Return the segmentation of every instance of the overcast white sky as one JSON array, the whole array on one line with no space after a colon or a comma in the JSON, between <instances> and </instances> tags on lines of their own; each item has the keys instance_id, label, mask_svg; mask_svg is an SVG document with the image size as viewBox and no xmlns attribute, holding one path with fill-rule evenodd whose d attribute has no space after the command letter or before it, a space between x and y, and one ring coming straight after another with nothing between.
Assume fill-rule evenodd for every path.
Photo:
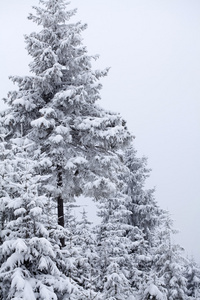
<instances>
[{"instance_id":1,"label":"overcast white sky","mask_svg":"<svg viewBox=\"0 0 200 300\"><path fill-rule=\"evenodd\" d=\"M156 198L160 206L169 210L175 222L175 227L180 230L177 240L184 247L189 255L193 255L200 263L200 185L199 181L200 165L199 155L200 151L200 19L200 0L194 0L99 0L72 0L70 8L78 8L76 19L88 24L88 28L84 34L84 43L87 47L90 54L101 54L96 68L112 67L109 74L103 81L102 100L100 104L104 107L120 113L128 123L129 130L136 136L135 145L139 156L148 156L149 166L152 170L151 176L148 182L149 187L156 187ZM8 79L8 75L26 75L28 71L28 64L30 60L26 53L23 35L37 29L27 18L28 13L32 11L31 7L38 4L38 0L7 0L0 2L0 78L1 85L0 92L0 99L6 96L7 92L14 88ZM0 109L4 107L3 102L0 102Z\"/></svg>"}]
</instances>

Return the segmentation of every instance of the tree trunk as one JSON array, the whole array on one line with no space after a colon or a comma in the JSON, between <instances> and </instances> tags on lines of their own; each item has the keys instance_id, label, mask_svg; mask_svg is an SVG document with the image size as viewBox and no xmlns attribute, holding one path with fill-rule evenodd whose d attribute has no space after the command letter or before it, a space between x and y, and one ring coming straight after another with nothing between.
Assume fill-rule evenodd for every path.
<instances>
[{"instance_id":1,"label":"tree trunk","mask_svg":"<svg viewBox=\"0 0 200 300\"><path fill-rule=\"evenodd\" d=\"M64 227L64 208L62 195L59 191L59 196L57 198L57 204L58 220L58 225ZM61 189L63 182L62 174L62 170L61 166L58 165L57 168L58 173L57 174L57 187ZM65 239L63 236L61 239L60 237L61 246L64 247L65 245Z\"/></svg>"}]
</instances>

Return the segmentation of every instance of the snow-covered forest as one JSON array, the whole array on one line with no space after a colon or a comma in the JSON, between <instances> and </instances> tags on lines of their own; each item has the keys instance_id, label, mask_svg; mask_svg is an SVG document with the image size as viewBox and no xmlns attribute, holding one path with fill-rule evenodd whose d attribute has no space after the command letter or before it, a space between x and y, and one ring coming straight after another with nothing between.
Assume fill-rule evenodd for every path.
<instances>
[{"instance_id":1,"label":"snow-covered forest","mask_svg":"<svg viewBox=\"0 0 200 300\"><path fill-rule=\"evenodd\" d=\"M34 7L34 14L29 14L29 19L38 25L38 31L25 36L26 48L32 60L29 66L32 75L11 77L12 81L18 86L17 90L9 92L5 102L9 107L0 114L0 158L0 179L1 183L0 200L0 300L33 300L97 299L106 300L173 300L200 299L200 269L194 260L185 257L182 247L174 243L172 237L175 232L169 213L159 206L154 196L154 189L146 189L145 183L150 174L146 158L138 156L133 144L134 137L129 131L125 121L118 113L114 113L99 106L101 79L107 75L109 70L93 70L92 62L99 57L89 55L86 47L82 42L82 32L88 27L80 22L72 23L77 10L71 10L65 0L40 0L39 6ZM88 217L87 210L83 208L80 219L75 217L74 210L80 197L87 197L96 203L99 222L95 227Z\"/></svg>"}]
</instances>

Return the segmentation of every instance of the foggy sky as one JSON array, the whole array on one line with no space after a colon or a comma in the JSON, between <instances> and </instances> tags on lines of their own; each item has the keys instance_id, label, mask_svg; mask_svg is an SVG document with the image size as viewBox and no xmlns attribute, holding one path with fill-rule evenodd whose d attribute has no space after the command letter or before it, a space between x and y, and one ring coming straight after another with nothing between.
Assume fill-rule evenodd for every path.
<instances>
[{"instance_id":1,"label":"foggy sky","mask_svg":"<svg viewBox=\"0 0 200 300\"><path fill-rule=\"evenodd\" d=\"M189 255L193 255L200 263L200 185L199 180L200 161L199 157L200 149L200 38L200 0L124 0L72 0L70 8L78 8L78 12L74 20L80 20L88 24L88 28L83 35L83 43L87 46L89 54L100 54L100 59L93 67L100 68L111 67L108 77L102 80L103 85L101 106L120 113L127 121L129 129L135 136L134 144L139 156L147 155L149 168L152 168L151 176L147 183L148 187L156 187L156 199L161 207L169 210L174 221L174 227L181 230L176 239L186 250ZM39 29L32 22L27 20L28 13L32 11L31 6L39 3L35 0L8 0L0 2L0 99L6 96L7 92L14 88L8 79L8 75L28 75L28 64L30 60L26 53L23 35ZM0 102L0 109L4 108L3 102Z\"/></svg>"}]
</instances>

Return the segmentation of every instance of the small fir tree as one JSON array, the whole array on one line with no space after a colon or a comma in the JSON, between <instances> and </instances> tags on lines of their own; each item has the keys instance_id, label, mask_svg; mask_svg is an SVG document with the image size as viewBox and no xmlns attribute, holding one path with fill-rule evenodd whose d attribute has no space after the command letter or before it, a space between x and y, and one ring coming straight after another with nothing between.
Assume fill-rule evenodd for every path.
<instances>
[{"instance_id":1,"label":"small fir tree","mask_svg":"<svg viewBox=\"0 0 200 300\"><path fill-rule=\"evenodd\" d=\"M162 282L164 289L165 287L167 299L172 300L187 300L187 281L184 275L185 269L185 260L182 255L183 249L178 245L172 243L172 234L177 232L173 228L173 223L167 212L164 218L163 226L159 227L157 233L157 243L155 243L155 247L154 258L152 269L153 274L157 274L158 278L163 281Z\"/></svg>"},{"instance_id":2,"label":"small fir tree","mask_svg":"<svg viewBox=\"0 0 200 300\"><path fill-rule=\"evenodd\" d=\"M77 261L77 264L79 283L84 289L84 293L85 299L98 299L102 295L97 291L98 273L98 267L99 257L96 251L96 238L93 232L92 223L88 221L87 213L83 208L82 217L78 223L77 228L77 233L78 237L76 245L80 250L81 255Z\"/></svg>"},{"instance_id":3,"label":"small fir tree","mask_svg":"<svg viewBox=\"0 0 200 300\"><path fill-rule=\"evenodd\" d=\"M99 206L99 210L98 214L102 219L100 225L97 225L96 229L97 233L97 252L99 256L99 277L98 288L103 294L106 299L127 299L131 292L131 286L129 280L130 268L131 264L129 255L131 246L131 242L127 235L127 234L132 228L125 222L130 212L126 209L124 196L119 194L117 197L106 200L108 201L103 201Z\"/></svg>"},{"instance_id":4,"label":"small fir tree","mask_svg":"<svg viewBox=\"0 0 200 300\"><path fill-rule=\"evenodd\" d=\"M145 189L146 180L149 176L150 169L147 168L147 160L145 157L139 158L136 156L137 152L131 144L126 150L124 154L124 162L127 168L127 172L124 176L124 181L126 182L125 193L129 196L127 203L128 208L132 213L129 218L129 222L131 225L139 227L143 231L146 241L151 244L152 234L155 228L159 225L160 221L163 211L159 208L157 203L154 197L154 189Z\"/></svg>"},{"instance_id":5,"label":"small fir tree","mask_svg":"<svg viewBox=\"0 0 200 300\"><path fill-rule=\"evenodd\" d=\"M93 232L92 223L88 221L87 214L85 210L83 208L82 217L78 224L77 229L78 238L77 241L77 246L79 246L81 250L82 256L78 262L77 263L80 270L79 276L81 284L86 290L96 290L96 284L98 275L97 268L97 262L99 258L96 252L96 240L95 236Z\"/></svg>"},{"instance_id":6,"label":"small fir tree","mask_svg":"<svg viewBox=\"0 0 200 300\"><path fill-rule=\"evenodd\" d=\"M185 276L187 280L187 288L189 299L199 299L200 295L200 268L193 258L191 259L187 259L185 266Z\"/></svg>"}]
</instances>

